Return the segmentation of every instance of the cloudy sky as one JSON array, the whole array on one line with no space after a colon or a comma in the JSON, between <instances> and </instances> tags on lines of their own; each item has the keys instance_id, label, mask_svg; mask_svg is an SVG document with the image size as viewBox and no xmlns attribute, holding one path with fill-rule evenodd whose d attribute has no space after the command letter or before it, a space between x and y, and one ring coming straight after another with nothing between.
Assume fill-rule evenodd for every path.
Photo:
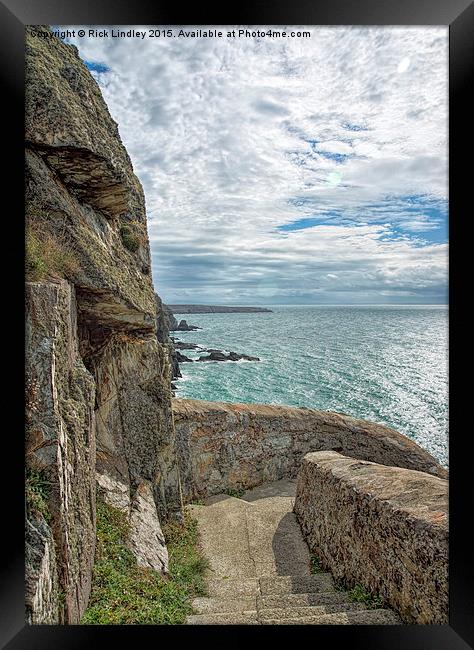
<instances>
[{"instance_id":1,"label":"cloudy sky","mask_svg":"<svg viewBox=\"0 0 474 650\"><path fill-rule=\"evenodd\" d=\"M447 303L447 28L377 27L304 27L312 32L309 38L72 38L97 80L145 190L155 287L166 302L229 304L310 304Z\"/></svg>"}]
</instances>

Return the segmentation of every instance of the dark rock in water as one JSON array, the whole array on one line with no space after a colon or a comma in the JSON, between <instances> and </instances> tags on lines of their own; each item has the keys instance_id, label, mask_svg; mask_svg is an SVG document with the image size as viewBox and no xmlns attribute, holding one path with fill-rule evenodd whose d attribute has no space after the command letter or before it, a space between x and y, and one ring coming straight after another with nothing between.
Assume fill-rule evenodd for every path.
<instances>
[{"instance_id":1,"label":"dark rock in water","mask_svg":"<svg viewBox=\"0 0 474 650\"><path fill-rule=\"evenodd\" d=\"M183 355L178 351L176 351L177 360L179 363L188 362L193 362L193 360Z\"/></svg>"},{"instance_id":2,"label":"dark rock in water","mask_svg":"<svg viewBox=\"0 0 474 650\"><path fill-rule=\"evenodd\" d=\"M234 352L230 352L229 355L229 359L235 361L243 360L254 361L259 361L261 360L257 357L251 356L244 354L238 354Z\"/></svg>"},{"instance_id":3,"label":"dark rock in water","mask_svg":"<svg viewBox=\"0 0 474 650\"><path fill-rule=\"evenodd\" d=\"M172 367L172 379L177 379L182 377L179 367L178 353L177 351L171 343L170 345L170 355Z\"/></svg>"},{"instance_id":4,"label":"dark rock in water","mask_svg":"<svg viewBox=\"0 0 474 650\"><path fill-rule=\"evenodd\" d=\"M238 361L242 360L255 361L260 361L259 357L255 357L243 354L239 354L232 351L227 355L223 352L219 350L209 349L208 352L211 353L207 356L198 357L197 361Z\"/></svg>"},{"instance_id":5,"label":"dark rock in water","mask_svg":"<svg viewBox=\"0 0 474 650\"><path fill-rule=\"evenodd\" d=\"M210 352L209 356L205 357L201 357L196 360L200 361L224 361L228 360L228 357L222 352L215 350L211 352Z\"/></svg>"},{"instance_id":6,"label":"dark rock in water","mask_svg":"<svg viewBox=\"0 0 474 650\"><path fill-rule=\"evenodd\" d=\"M177 327L173 328L174 331L193 331L201 329L200 327L192 325L189 325L186 320L182 319L179 323Z\"/></svg>"},{"instance_id":7,"label":"dark rock in water","mask_svg":"<svg viewBox=\"0 0 474 650\"><path fill-rule=\"evenodd\" d=\"M180 342L182 341L176 341L175 340L174 345L177 350L189 350L202 349L202 346L197 345L199 344Z\"/></svg>"},{"instance_id":8,"label":"dark rock in water","mask_svg":"<svg viewBox=\"0 0 474 650\"><path fill-rule=\"evenodd\" d=\"M176 390L179 388L173 383L171 383L171 388L172 390Z\"/></svg>"}]
</instances>

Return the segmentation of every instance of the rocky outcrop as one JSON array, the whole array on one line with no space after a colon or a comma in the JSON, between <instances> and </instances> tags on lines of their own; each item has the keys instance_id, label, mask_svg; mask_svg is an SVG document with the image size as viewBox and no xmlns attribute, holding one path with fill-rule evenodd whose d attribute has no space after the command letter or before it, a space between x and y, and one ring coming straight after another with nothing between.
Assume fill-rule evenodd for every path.
<instances>
[{"instance_id":1,"label":"rocky outcrop","mask_svg":"<svg viewBox=\"0 0 474 650\"><path fill-rule=\"evenodd\" d=\"M329 451L308 454L304 459L298 478L295 512L311 551L317 555L322 566L350 587L361 585L370 592L376 594L397 611L405 622L420 624L448 624L448 481L422 472L357 460Z\"/></svg>"},{"instance_id":2,"label":"rocky outcrop","mask_svg":"<svg viewBox=\"0 0 474 650\"><path fill-rule=\"evenodd\" d=\"M179 363L188 362L193 362L193 360L188 357L187 356L182 354L178 351L176 351L176 356L177 360Z\"/></svg>"},{"instance_id":3,"label":"rocky outcrop","mask_svg":"<svg viewBox=\"0 0 474 650\"><path fill-rule=\"evenodd\" d=\"M168 305L163 304L163 308L168 324L168 330L171 331L175 330L178 326L178 322L174 316L174 315L171 309Z\"/></svg>"},{"instance_id":4,"label":"rocky outcrop","mask_svg":"<svg viewBox=\"0 0 474 650\"><path fill-rule=\"evenodd\" d=\"M198 305L169 305L169 309L175 314L213 313L272 313L271 309L259 307L244 307L220 306Z\"/></svg>"},{"instance_id":5,"label":"rocky outcrop","mask_svg":"<svg viewBox=\"0 0 474 650\"><path fill-rule=\"evenodd\" d=\"M196 350L203 349L200 345L191 343L187 343L179 341L173 341L174 345L177 350Z\"/></svg>"},{"instance_id":6,"label":"rocky outcrop","mask_svg":"<svg viewBox=\"0 0 474 650\"><path fill-rule=\"evenodd\" d=\"M148 481L143 481L137 488L132 499L130 519L130 536L129 541L130 547L137 559L138 565L147 568L151 568L166 574L168 567L168 554L165 541L157 514L153 494L152 484Z\"/></svg>"},{"instance_id":7,"label":"rocky outcrop","mask_svg":"<svg viewBox=\"0 0 474 650\"><path fill-rule=\"evenodd\" d=\"M98 87L74 48L55 38L32 38L27 28L26 51L26 209L28 282L26 297L27 321L26 352L27 384L27 469L51 487L49 495L37 497L47 501L48 514L31 504L28 517L27 609L30 622L79 622L88 600L95 541L95 478L106 501L122 508L133 521L134 536L131 545L139 561L166 572L167 562L158 517L178 499L175 475L170 383L171 365L167 344L159 340L164 328L161 322L157 328L157 305L152 284L144 194Z\"/></svg>"},{"instance_id":8,"label":"rocky outcrop","mask_svg":"<svg viewBox=\"0 0 474 650\"><path fill-rule=\"evenodd\" d=\"M208 350L209 354L208 356L203 356L198 358L197 361L203 361L201 362L212 361L238 361L242 360L253 361L260 361L259 357L255 357L244 354L239 354L231 351L227 354L219 350L212 349Z\"/></svg>"},{"instance_id":9,"label":"rocky outcrop","mask_svg":"<svg viewBox=\"0 0 474 650\"><path fill-rule=\"evenodd\" d=\"M202 329L202 328L193 325L189 325L186 320L182 319L179 323L174 329L174 331L194 331Z\"/></svg>"},{"instance_id":10,"label":"rocky outcrop","mask_svg":"<svg viewBox=\"0 0 474 650\"><path fill-rule=\"evenodd\" d=\"M250 488L264 482L295 476L306 453L321 450L335 450L358 459L423 471L442 477L448 476L446 470L429 454L412 441L390 428L337 413L319 411L314 409L255 404L234 404L183 399L173 399L173 412L176 435L176 448L185 498L193 499L222 492L230 488Z\"/></svg>"},{"instance_id":11,"label":"rocky outcrop","mask_svg":"<svg viewBox=\"0 0 474 650\"><path fill-rule=\"evenodd\" d=\"M173 380L182 377L179 367L179 362L176 350L177 348L173 340L170 336L170 332L177 324L177 322L167 306L163 303L160 297L155 293L157 319L157 339L167 350L171 367L171 375Z\"/></svg>"},{"instance_id":12,"label":"rocky outcrop","mask_svg":"<svg viewBox=\"0 0 474 650\"><path fill-rule=\"evenodd\" d=\"M25 583L26 617L28 624L56 624L63 621L62 591L59 584L59 570L56 555L56 547L51 528L43 517L28 509L25 534Z\"/></svg>"}]
</instances>

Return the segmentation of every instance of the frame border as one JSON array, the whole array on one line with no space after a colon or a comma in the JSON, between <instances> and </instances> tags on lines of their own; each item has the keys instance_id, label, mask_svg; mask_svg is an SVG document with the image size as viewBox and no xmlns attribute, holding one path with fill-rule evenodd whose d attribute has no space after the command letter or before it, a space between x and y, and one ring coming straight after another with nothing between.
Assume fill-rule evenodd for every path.
<instances>
[{"instance_id":1,"label":"frame border","mask_svg":"<svg viewBox=\"0 0 474 650\"><path fill-rule=\"evenodd\" d=\"M466 136L472 121L472 105L468 101L470 67L474 60L474 4L467 0L397 0L360 0L356 5L347 0L320 0L317 4L307 0L292 0L291 5L277 0L270 7L261 0L253 6L245 0L237 7L214 6L212 15L202 5L186 8L186 24L215 25L279 25L449 25L450 106L449 111L449 210L459 218L468 201L462 197L472 185L470 167L461 165L462 154L471 153ZM12 397L8 402L18 400L12 427L4 430L10 476L4 479L3 520L6 526L2 541L6 542L0 580L1 643L10 650L96 647L103 642L160 643L168 633L172 641L207 642L213 637L236 643L261 637L293 641L309 628L284 626L256 628L232 627L232 636L225 634L229 627L139 626L28 626L24 618L24 545L23 522L17 515L24 512L24 481L18 468L24 466L24 437L17 434L24 429L24 381L20 358L24 351L24 339L19 341L20 357L8 369L8 382ZM101 0L100 5L90 0L8 0L0 0L0 16L2 64L1 72L6 90L3 106L7 111L4 134L7 138L7 179L3 199L9 198L10 209L5 211L5 223L14 227L19 242L14 251L24 251L24 223L18 216L24 214L23 150L24 130L24 26L29 24L180 24L184 15L182 5L145 0ZM456 440L450 439L450 518L451 522L449 579L450 583L450 624L445 626L325 626L311 627L311 636L318 642L340 642L370 650L407 648L411 650L441 649L464 650L474 647L474 576L472 544L468 529L466 494L472 494L472 463L468 448L472 438L469 430L464 436L458 416L453 410L450 394L450 429L456 431ZM8 330L3 341L9 341L12 333L22 337L24 326L22 301L24 276L22 255L16 254L8 266L6 305L14 304L13 319L9 308ZM449 275L450 297L450 317L456 314L462 294L453 281L460 264L450 256ZM458 228L450 218L449 241L456 246ZM450 343L449 370L461 357ZM465 405L470 401L457 397L456 403ZM9 243L10 237L4 234L4 242Z\"/></svg>"}]
</instances>

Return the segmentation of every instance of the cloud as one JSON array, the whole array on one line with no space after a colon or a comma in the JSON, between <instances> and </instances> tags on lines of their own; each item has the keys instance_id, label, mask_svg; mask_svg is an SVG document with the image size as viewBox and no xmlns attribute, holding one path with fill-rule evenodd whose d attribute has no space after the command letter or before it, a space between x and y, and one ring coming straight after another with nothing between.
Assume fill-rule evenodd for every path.
<instances>
[{"instance_id":1,"label":"cloud","mask_svg":"<svg viewBox=\"0 0 474 650\"><path fill-rule=\"evenodd\" d=\"M168 302L395 302L444 302L446 297L447 235L447 29L443 27L316 27L309 39L222 38L105 39L73 39L83 59L102 67L94 73L145 189L155 287Z\"/></svg>"}]
</instances>

